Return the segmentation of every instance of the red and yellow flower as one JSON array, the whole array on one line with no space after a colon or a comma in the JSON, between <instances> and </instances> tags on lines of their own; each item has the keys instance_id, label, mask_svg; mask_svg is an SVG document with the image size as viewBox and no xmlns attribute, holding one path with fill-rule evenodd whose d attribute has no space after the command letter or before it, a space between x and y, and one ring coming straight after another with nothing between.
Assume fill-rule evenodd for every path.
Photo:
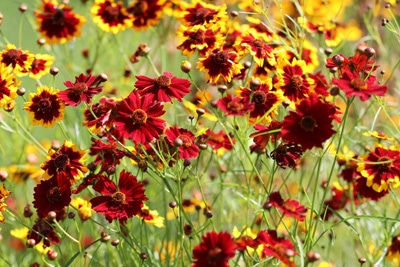
<instances>
[{"instance_id":1,"label":"red and yellow flower","mask_svg":"<svg viewBox=\"0 0 400 267\"><path fill-rule=\"evenodd\" d=\"M42 0L42 5L39 11L35 11L34 14L36 18L36 22L39 27L37 29L46 40L49 44L62 44L72 40L72 39L81 35L81 29L86 20L83 16L77 14L72 11L72 7L65 4L59 4L54 0Z\"/></svg>"},{"instance_id":2,"label":"red and yellow flower","mask_svg":"<svg viewBox=\"0 0 400 267\"><path fill-rule=\"evenodd\" d=\"M243 67L244 66L238 63L238 53L230 51L216 50L208 53L205 57L199 59L197 66L198 69L206 73L206 78L209 83L230 82L234 76L240 74Z\"/></svg>"},{"instance_id":3,"label":"red and yellow flower","mask_svg":"<svg viewBox=\"0 0 400 267\"><path fill-rule=\"evenodd\" d=\"M383 145L376 145L375 149L365 156L363 160L358 163L357 171L365 178L367 179L366 184L369 188L370 187L377 192L387 191L390 186L397 189L400 185L400 150L396 147L387 147Z\"/></svg>"},{"instance_id":4,"label":"red and yellow flower","mask_svg":"<svg viewBox=\"0 0 400 267\"><path fill-rule=\"evenodd\" d=\"M27 50L17 49L15 45L11 44L7 44L4 50L0 52L0 60L1 64L9 68L13 72L19 76L28 75L30 69L34 60L34 56L31 52Z\"/></svg>"},{"instance_id":5,"label":"red and yellow flower","mask_svg":"<svg viewBox=\"0 0 400 267\"><path fill-rule=\"evenodd\" d=\"M9 196L11 193L10 191L5 188L4 184L2 184L2 186L0 188L0 222L3 223L4 223L5 219L3 214L1 213L6 211L7 203L6 205L5 201Z\"/></svg>"},{"instance_id":6,"label":"red and yellow flower","mask_svg":"<svg viewBox=\"0 0 400 267\"><path fill-rule=\"evenodd\" d=\"M17 91L15 76L11 73L10 73L8 68L4 67L4 65L0 65L0 108L7 105L7 103L13 101L17 96L16 90Z\"/></svg>"},{"instance_id":7,"label":"red and yellow flower","mask_svg":"<svg viewBox=\"0 0 400 267\"><path fill-rule=\"evenodd\" d=\"M24 109L28 112L32 125L41 125L46 128L50 128L54 126L55 123L64 119L64 114L65 106L57 94L57 90L53 91L53 88L45 86L40 86L42 87L38 87L37 92L29 94L29 101L25 103Z\"/></svg>"},{"instance_id":8,"label":"red and yellow flower","mask_svg":"<svg viewBox=\"0 0 400 267\"><path fill-rule=\"evenodd\" d=\"M34 59L30 68L29 77L30 77L36 80L40 79L43 76L49 73L50 71L50 67L53 63L54 61L54 57L50 55L46 54L34 54Z\"/></svg>"},{"instance_id":9,"label":"red and yellow flower","mask_svg":"<svg viewBox=\"0 0 400 267\"><path fill-rule=\"evenodd\" d=\"M115 3L114 0L95 0L94 4L91 9L91 15L92 13L94 23L98 25L101 30L114 34L115 34L132 26L132 19L130 14L129 14L121 1Z\"/></svg>"},{"instance_id":10,"label":"red and yellow flower","mask_svg":"<svg viewBox=\"0 0 400 267\"><path fill-rule=\"evenodd\" d=\"M156 26L161 18L163 13L163 9L166 1L164 0L136 0L131 3L126 9L129 14L131 14L132 26L135 30L139 30L143 31L150 27Z\"/></svg>"}]
</instances>

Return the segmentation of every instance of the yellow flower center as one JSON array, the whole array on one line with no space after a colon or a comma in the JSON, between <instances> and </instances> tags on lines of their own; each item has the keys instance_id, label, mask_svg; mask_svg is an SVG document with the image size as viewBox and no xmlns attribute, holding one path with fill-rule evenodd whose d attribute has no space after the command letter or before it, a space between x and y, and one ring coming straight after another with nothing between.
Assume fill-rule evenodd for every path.
<instances>
[{"instance_id":1,"label":"yellow flower center","mask_svg":"<svg viewBox=\"0 0 400 267\"><path fill-rule=\"evenodd\" d=\"M299 75L295 74L291 77L290 82L290 83L294 88L299 89L301 87L302 83L302 77Z\"/></svg>"}]
</instances>

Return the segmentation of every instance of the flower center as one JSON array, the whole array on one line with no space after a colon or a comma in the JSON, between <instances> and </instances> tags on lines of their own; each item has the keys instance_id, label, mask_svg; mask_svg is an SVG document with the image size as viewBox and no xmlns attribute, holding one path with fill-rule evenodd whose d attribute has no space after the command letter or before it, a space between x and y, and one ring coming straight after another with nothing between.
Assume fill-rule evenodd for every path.
<instances>
[{"instance_id":1,"label":"flower center","mask_svg":"<svg viewBox=\"0 0 400 267\"><path fill-rule=\"evenodd\" d=\"M228 56L228 52L222 51L217 52L214 56L214 61L215 63L220 65L224 64L228 61L229 57Z\"/></svg>"},{"instance_id":2,"label":"flower center","mask_svg":"<svg viewBox=\"0 0 400 267\"><path fill-rule=\"evenodd\" d=\"M38 107L40 111L44 112L48 112L50 111L52 106L51 103L50 99L46 98L42 98L44 99L40 99L38 103Z\"/></svg>"},{"instance_id":3,"label":"flower center","mask_svg":"<svg viewBox=\"0 0 400 267\"><path fill-rule=\"evenodd\" d=\"M182 141L182 146L186 147L190 147L192 144L192 140L190 139L191 138L185 135L179 135L178 138L179 139Z\"/></svg>"},{"instance_id":4,"label":"flower center","mask_svg":"<svg viewBox=\"0 0 400 267\"><path fill-rule=\"evenodd\" d=\"M195 15L197 19L201 19L204 20L209 14L210 13L208 9L205 8L201 8L196 10L196 14Z\"/></svg>"},{"instance_id":5,"label":"flower center","mask_svg":"<svg viewBox=\"0 0 400 267\"><path fill-rule=\"evenodd\" d=\"M266 101L267 98L265 92L261 91L256 91L256 93L255 91L253 95L252 102L253 102L257 105L263 105Z\"/></svg>"},{"instance_id":6,"label":"flower center","mask_svg":"<svg viewBox=\"0 0 400 267\"><path fill-rule=\"evenodd\" d=\"M135 6L135 10L134 14L140 14L145 13L148 9L149 7L147 2L145 1L138 1L136 5Z\"/></svg>"},{"instance_id":7,"label":"flower center","mask_svg":"<svg viewBox=\"0 0 400 267\"><path fill-rule=\"evenodd\" d=\"M302 129L303 129L308 132L311 131L313 131L317 126L316 120L312 117L308 116L306 116L302 118L300 124Z\"/></svg>"},{"instance_id":8,"label":"flower center","mask_svg":"<svg viewBox=\"0 0 400 267\"><path fill-rule=\"evenodd\" d=\"M203 32L201 31L197 31L199 32L192 33L190 36L190 38L194 41L198 43L203 43L204 39L204 37L205 37Z\"/></svg>"},{"instance_id":9,"label":"flower center","mask_svg":"<svg viewBox=\"0 0 400 267\"><path fill-rule=\"evenodd\" d=\"M5 55L5 59L6 57L8 61L13 62L17 60L22 54L23 53L19 50L15 49L13 49L9 50Z\"/></svg>"},{"instance_id":10,"label":"flower center","mask_svg":"<svg viewBox=\"0 0 400 267\"><path fill-rule=\"evenodd\" d=\"M146 123L147 118L147 114L144 110L140 109L136 109L131 116L132 121L133 119L133 123L134 125L137 124L142 125Z\"/></svg>"},{"instance_id":11,"label":"flower center","mask_svg":"<svg viewBox=\"0 0 400 267\"><path fill-rule=\"evenodd\" d=\"M171 83L171 78L168 77L164 75L160 75L162 76L159 76L156 80L157 85L161 87L169 87Z\"/></svg>"},{"instance_id":12,"label":"flower center","mask_svg":"<svg viewBox=\"0 0 400 267\"><path fill-rule=\"evenodd\" d=\"M69 158L68 156L64 154L59 154L61 155L56 156L54 160L54 164L57 169L57 171L60 170L64 170L69 163Z\"/></svg>"},{"instance_id":13,"label":"flower center","mask_svg":"<svg viewBox=\"0 0 400 267\"><path fill-rule=\"evenodd\" d=\"M114 202L116 204L124 204L126 199L126 198L125 194L119 191L116 192L111 195L112 202Z\"/></svg>"},{"instance_id":14,"label":"flower center","mask_svg":"<svg viewBox=\"0 0 400 267\"><path fill-rule=\"evenodd\" d=\"M222 253L222 249L218 247L217 247L210 249L207 254L207 261L212 264L217 262L220 258Z\"/></svg>"},{"instance_id":15,"label":"flower center","mask_svg":"<svg viewBox=\"0 0 400 267\"><path fill-rule=\"evenodd\" d=\"M74 84L73 90L77 93L81 93L87 91L88 89L88 87L86 83L78 82L79 83Z\"/></svg>"},{"instance_id":16,"label":"flower center","mask_svg":"<svg viewBox=\"0 0 400 267\"><path fill-rule=\"evenodd\" d=\"M107 6L104 13L105 13L109 16L115 18L119 17L120 11L118 6Z\"/></svg>"},{"instance_id":17,"label":"flower center","mask_svg":"<svg viewBox=\"0 0 400 267\"><path fill-rule=\"evenodd\" d=\"M383 157L378 158L377 162L380 162L379 166L378 164L380 170L384 170L382 171L388 170L391 166L392 168L392 161L394 161L390 158L386 156L381 156Z\"/></svg>"},{"instance_id":18,"label":"flower center","mask_svg":"<svg viewBox=\"0 0 400 267\"><path fill-rule=\"evenodd\" d=\"M65 20L65 18L64 11L58 8L56 8L56 12L53 14L52 19L53 23L56 25L63 25Z\"/></svg>"},{"instance_id":19,"label":"flower center","mask_svg":"<svg viewBox=\"0 0 400 267\"><path fill-rule=\"evenodd\" d=\"M253 41L253 45L258 48L262 48L264 46L264 42L261 40L260 40L257 39Z\"/></svg>"},{"instance_id":20,"label":"flower center","mask_svg":"<svg viewBox=\"0 0 400 267\"><path fill-rule=\"evenodd\" d=\"M234 112L238 112L242 110L243 108L243 104L239 102L235 101L232 101L227 104L228 111L229 110Z\"/></svg>"},{"instance_id":21,"label":"flower center","mask_svg":"<svg viewBox=\"0 0 400 267\"><path fill-rule=\"evenodd\" d=\"M302 77L299 75L295 74L291 77L290 82L291 86L297 89L299 89L301 87L302 83Z\"/></svg>"},{"instance_id":22,"label":"flower center","mask_svg":"<svg viewBox=\"0 0 400 267\"><path fill-rule=\"evenodd\" d=\"M363 90L367 88L367 85L365 81L358 77L356 78L351 80L350 84L354 89L358 91Z\"/></svg>"},{"instance_id":23,"label":"flower center","mask_svg":"<svg viewBox=\"0 0 400 267\"><path fill-rule=\"evenodd\" d=\"M47 192L46 196L49 202L51 203L55 203L60 200L61 195L60 191L58 187L53 187L51 188L47 191Z\"/></svg>"}]
</instances>

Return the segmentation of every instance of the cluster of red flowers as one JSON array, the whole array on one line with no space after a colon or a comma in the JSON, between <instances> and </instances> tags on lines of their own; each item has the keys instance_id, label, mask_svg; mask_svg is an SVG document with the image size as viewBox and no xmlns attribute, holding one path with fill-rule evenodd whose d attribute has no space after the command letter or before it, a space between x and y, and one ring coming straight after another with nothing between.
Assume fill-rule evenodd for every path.
<instances>
[{"instance_id":1,"label":"cluster of red flowers","mask_svg":"<svg viewBox=\"0 0 400 267\"><path fill-rule=\"evenodd\" d=\"M247 246L250 249L256 249L261 251L259 258L264 259L267 257L272 257L282 262L287 266L294 267L295 265L293 258L297 253L293 244L290 240L278 236L277 232L273 230L261 230L255 238L245 238L239 237L235 240L228 232L209 232L202 237L202 242L193 248L193 258L194 262L192 267L229 267L228 261L235 256L235 252L246 250Z\"/></svg>"}]
</instances>

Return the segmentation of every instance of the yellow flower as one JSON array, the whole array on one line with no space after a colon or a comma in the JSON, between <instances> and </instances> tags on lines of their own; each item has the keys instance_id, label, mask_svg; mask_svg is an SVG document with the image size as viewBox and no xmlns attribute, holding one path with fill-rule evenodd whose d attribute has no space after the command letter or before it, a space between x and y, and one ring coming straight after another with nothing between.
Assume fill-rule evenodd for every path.
<instances>
[{"instance_id":1,"label":"yellow flower","mask_svg":"<svg viewBox=\"0 0 400 267\"><path fill-rule=\"evenodd\" d=\"M165 227L164 222L164 217L159 216L158 211L154 210L150 210L148 206L147 205L143 205L143 206L140 213L136 216L143 219L146 224L153 225L156 227L160 228L164 228Z\"/></svg>"},{"instance_id":2,"label":"yellow flower","mask_svg":"<svg viewBox=\"0 0 400 267\"><path fill-rule=\"evenodd\" d=\"M83 221L91 218L92 216L92 210L91 208L92 206L90 202L79 197L72 200L70 204L75 208L78 210L78 214L79 216Z\"/></svg>"}]
</instances>

